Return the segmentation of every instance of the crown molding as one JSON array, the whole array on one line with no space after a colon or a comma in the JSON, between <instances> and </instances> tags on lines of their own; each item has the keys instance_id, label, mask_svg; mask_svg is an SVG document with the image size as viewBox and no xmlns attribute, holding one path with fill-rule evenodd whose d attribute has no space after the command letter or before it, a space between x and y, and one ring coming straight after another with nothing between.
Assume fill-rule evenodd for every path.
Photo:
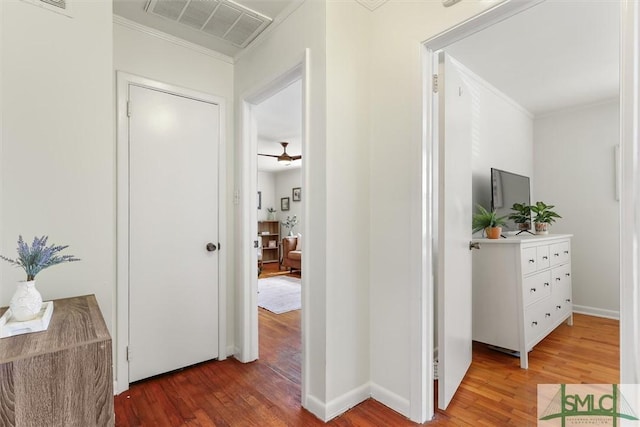
<instances>
[{"instance_id":1,"label":"crown molding","mask_svg":"<svg viewBox=\"0 0 640 427\"><path fill-rule=\"evenodd\" d=\"M356 0L357 2L366 8L371 11L373 11L388 1L389 0Z\"/></svg>"},{"instance_id":2,"label":"crown molding","mask_svg":"<svg viewBox=\"0 0 640 427\"><path fill-rule=\"evenodd\" d=\"M155 37L174 44L231 64L235 62L233 58L216 51L182 39L161 31L114 14L113 19L114 24L120 25L127 28Z\"/></svg>"}]
</instances>

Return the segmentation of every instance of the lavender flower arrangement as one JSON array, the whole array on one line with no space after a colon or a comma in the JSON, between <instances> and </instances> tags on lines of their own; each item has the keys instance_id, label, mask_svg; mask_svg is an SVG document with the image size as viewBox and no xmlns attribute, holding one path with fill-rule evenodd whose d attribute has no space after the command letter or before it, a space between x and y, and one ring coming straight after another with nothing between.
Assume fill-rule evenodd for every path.
<instances>
[{"instance_id":1,"label":"lavender flower arrangement","mask_svg":"<svg viewBox=\"0 0 640 427\"><path fill-rule=\"evenodd\" d=\"M32 281L38 273L44 269L61 263L68 262L79 261L80 259L74 257L74 255L60 255L58 254L69 246L57 246L53 244L47 247L46 245L48 236L34 237L31 247L26 243L20 234L18 241L18 245L17 249L18 257L16 260L0 255L0 258L10 263L15 266L23 268L27 275L27 281Z\"/></svg>"}]
</instances>

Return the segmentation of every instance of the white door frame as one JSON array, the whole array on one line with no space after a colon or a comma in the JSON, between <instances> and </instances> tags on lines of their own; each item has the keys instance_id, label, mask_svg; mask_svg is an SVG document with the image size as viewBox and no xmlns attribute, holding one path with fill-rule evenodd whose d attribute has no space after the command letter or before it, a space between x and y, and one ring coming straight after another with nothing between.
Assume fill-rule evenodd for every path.
<instances>
[{"instance_id":1,"label":"white door frame","mask_svg":"<svg viewBox=\"0 0 640 427\"><path fill-rule=\"evenodd\" d=\"M621 8L620 89L620 124L621 168L622 172L620 208L621 216L620 263L621 273L620 294L620 383L640 383L640 270L640 147L640 82L638 76L640 72L640 5L635 0L620 0ZM422 168L423 202L423 215L426 232L437 228L437 168L432 157L437 154L437 111L433 108L436 96L433 92L432 75L437 62L434 58L434 52L483 29L495 24L537 4L544 0L508 0L423 42L422 61L423 89L423 164ZM414 414L426 414L422 421L430 419L434 416L433 372L434 328L427 328L426 333L420 337L424 351L420 360L412 364L412 401L422 402L422 407L415 410ZM420 314L416 314L414 318L426 318L433 326L435 318L433 267L431 244L423 239L423 258L426 268L426 296Z\"/></svg>"},{"instance_id":2,"label":"white door frame","mask_svg":"<svg viewBox=\"0 0 640 427\"><path fill-rule=\"evenodd\" d=\"M304 161L308 161L307 155L309 111L308 107L309 93L309 54L308 49L301 60L295 64L287 67L275 77L270 78L240 96L238 112L240 151L239 158L240 178L239 233L237 257L238 263L238 291L236 295L236 304L239 336L237 340L236 358L242 362L249 362L258 359L258 317L257 294L257 252L253 244L257 237L257 207L256 203L257 181L257 146L256 121L253 111L253 107L298 80L302 80L302 153ZM303 405L307 394L305 389L308 365L306 355L307 341L305 340L308 316L304 315L308 294L302 285L302 305L303 315L301 319L302 348L301 397ZM307 189L307 168L303 167L302 187ZM302 214L304 218L309 197L302 199ZM308 235L309 221L304 221L302 233ZM303 239L303 253L308 244L307 239Z\"/></svg>"},{"instance_id":3,"label":"white door frame","mask_svg":"<svg viewBox=\"0 0 640 427\"><path fill-rule=\"evenodd\" d=\"M129 148L129 123L127 112L128 89L130 84L192 99L216 104L220 106L219 127L219 158L217 168L218 176L219 198L218 208L219 212L219 241L222 247L218 254L219 269L218 274L219 302L218 313L219 319L218 330L219 360L223 360L227 357L226 336L226 298L227 274L226 269L227 257L225 248L227 247L226 232L226 156L225 151L226 133L225 129L226 101L220 97L156 81L117 70L116 106L117 104L116 163L117 190L116 199L116 219L117 223L116 240L116 343L115 347L116 395L129 389L129 368L127 358L127 347L129 343Z\"/></svg>"}]
</instances>

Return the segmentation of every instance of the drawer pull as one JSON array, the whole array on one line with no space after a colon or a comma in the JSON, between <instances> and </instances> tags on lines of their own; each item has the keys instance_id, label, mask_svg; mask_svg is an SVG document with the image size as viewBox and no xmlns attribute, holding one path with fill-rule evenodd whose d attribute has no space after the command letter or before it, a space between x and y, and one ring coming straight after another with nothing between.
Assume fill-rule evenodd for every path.
<instances>
[{"instance_id":1,"label":"drawer pull","mask_svg":"<svg viewBox=\"0 0 640 427\"><path fill-rule=\"evenodd\" d=\"M547 282L545 282L544 285L545 287L549 287L551 285Z\"/></svg>"},{"instance_id":2,"label":"drawer pull","mask_svg":"<svg viewBox=\"0 0 640 427\"><path fill-rule=\"evenodd\" d=\"M532 326L537 326L538 324L538 322L536 321L532 321L531 326L534 327Z\"/></svg>"},{"instance_id":3,"label":"drawer pull","mask_svg":"<svg viewBox=\"0 0 640 427\"><path fill-rule=\"evenodd\" d=\"M564 254L569 254L569 252L570 251L566 250L565 249Z\"/></svg>"},{"instance_id":4,"label":"drawer pull","mask_svg":"<svg viewBox=\"0 0 640 427\"><path fill-rule=\"evenodd\" d=\"M557 305L556 308L558 310L559 310L563 307L561 305Z\"/></svg>"},{"instance_id":5,"label":"drawer pull","mask_svg":"<svg viewBox=\"0 0 640 427\"><path fill-rule=\"evenodd\" d=\"M543 260L547 260L548 259L548 255L547 257L546 255L542 257Z\"/></svg>"},{"instance_id":6,"label":"drawer pull","mask_svg":"<svg viewBox=\"0 0 640 427\"><path fill-rule=\"evenodd\" d=\"M570 303L571 301L571 299L565 299L565 302Z\"/></svg>"},{"instance_id":7,"label":"drawer pull","mask_svg":"<svg viewBox=\"0 0 640 427\"><path fill-rule=\"evenodd\" d=\"M530 293L535 293L536 292L536 288L531 288L530 291Z\"/></svg>"},{"instance_id":8,"label":"drawer pull","mask_svg":"<svg viewBox=\"0 0 640 427\"><path fill-rule=\"evenodd\" d=\"M555 279L556 281L560 281L562 279L560 277L556 277Z\"/></svg>"},{"instance_id":9,"label":"drawer pull","mask_svg":"<svg viewBox=\"0 0 640 427\"><path fill-rule=\"evenodd\" d=\"M551 317L551 313L545 313L545 317Z\"/></svg>"},{"instance_id":10,"label":"drawer pull","mask_svg":"<svg viewBox=\"0 0 640 427\"><path fill-rule=\"evenodd\" d=\"M529 263L535 263L535 260L533 259L529 259Z\"/></svg>"},{"instance_id":11,"label":"drawer pull","mask_svg":"<svg viewBox=\"0 0 640 427\"><path fill-rule=\"evenodd\" d=\"M567 277L570 277L570 273L565 273L566 278Z\"/></svg>"},{"instance_id":12,"label":"drawer pull","mask_svg":"<svg viewBox=\"0 0 640 427\"><path fill-rule=\"evenodd\" d=\"M559 257L559 253L554 253L554 256Z\"/></svg>"}]
</instances>

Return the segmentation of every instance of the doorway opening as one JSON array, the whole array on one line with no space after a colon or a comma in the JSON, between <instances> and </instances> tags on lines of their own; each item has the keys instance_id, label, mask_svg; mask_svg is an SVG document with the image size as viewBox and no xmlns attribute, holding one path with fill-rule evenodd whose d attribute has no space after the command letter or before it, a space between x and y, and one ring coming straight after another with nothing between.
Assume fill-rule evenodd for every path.
<instances>
[{"instance_id":1,"label":"doorway opening","mask_svg":"<svg viewBox=\"0 0 640 427\"><path fill-rule=\"evenodd\" d=\"M301 385L301 293L301 246L302 234L298 232L304 225L301 202L303 192L302 177L304 159L301 155L302 149L302 80L297 80L253 107L253 114L256 122L257 142L258 236L258 272L257 279L258 299L258 311L259 359L293 383Z\"/></svg>"},{"instance_id":2,"label":"doorway opening","mask_svg":"<svg viewBox=\"0 0 640 427\"><path fill-rule=\"evenodd\" d=\"M445 51L456 42L480 31L534 6L542 2L536 0L524 3L510 2L492 9L461 26L444 33L425 43L425 63L424 67L425 89L425 109L428 123L426 131L427 137L425 147L427 153L433 152L437 156L431 165L427 165L425 173L433 179L434 185L432 189L434 194L429 204L431 208L429 214L433 228L437 230L439 222L442 218L442 212L439 208L438 194L437 132L442 123L439 119L437 107L434 101L439 97L432 90L436 80L432 80L432 75L438 74L438 61L433 53L441 50ZM621 108L619 114L623 117L633 112L631 108L625 111L624 104L618 101L622 97L616 90L613 103ZM624 325L625 309L624 299L620 300L620 317L623 321L620 330L620 342L625 343ZM633 139L624 138L625 129L618 126L618 131L622 138L622 145L630 149L634 143ZM610 157L610 163L614 165L614 146L619 142L613 137L611 150L607 153ZM615 296L624 295L624 278L620 277L620 289L616 288ZM610 178L611 184L611 198L614 199L614 176L612 171ZM615 259L616 267L625 265L620 256ZM432 309L430 318L435 319L436 307L427 308L428 313ZM615 217L625 207L622 202L614 213ZM616 310L604 310L599 314L607 316ZM480 60L484 59L483 52L479 50L477 54ZM614 66L620 65L623 61L617 58ZM433 405L433 401L428 398L427 406ZM624 379L624 366L621 366L621 375ZM440 86L441 80L439 75L436 83ZM618 251L620 245L616 245L613 251ZM635 339L630 339L626 336L629 342L635 342ZM438 376L444 373L438 368ZM619 33L625 34L624 27ZM623 54L632 50L622 50ZM630 97L638 97L633 92ZM487 180L487 192L489 188L489 180ZM432 265L438 265L434 259ZM533 186L535 199L535 182ZM428 409L429 415L434 413ZM625 274L623 268L621 277ZM436 343L433 347L439 349ZM626 31L632 32L628 27ZM487 168L487 174L491 168ZM616 230L620 229L621 223ZM621 16L616 12L617 17ZM486 45L493 48L493 45ZM541 194L550 194L546 192Z\"/></svg>"},{"instance_id":3,"label":"doorway opening","mask_svg":"<svg viewBox=\"0 0 640 427\"><path fill-rule=\"evenodd\" d=\"M306 200L304 190L306 186L304 167L306 147L305 122L307 116L305 104L307 98L305 82L306 59L268 83L241 97L241 175L243 196L241 202L243 212L241 225L242 245L241 288L238 293L239 333L237 357L242 363L264 358L269 363L280 364L274 368L300 386L303 402L306 367L304 345L305 318L303 314L305 293L303 284L302 259L293 269L283 259L288 233L294 234L293 245L303 254L307 242L299 236L305 235L308 225L304 220ZM277 334L271 334L278 324L285 326L291 340ZM259 339L260 334L264 335L264 344ZM282 357L286 352L293 357ZM277 297L283 292L284 297Z\"/></svg>"}]
</instances>

